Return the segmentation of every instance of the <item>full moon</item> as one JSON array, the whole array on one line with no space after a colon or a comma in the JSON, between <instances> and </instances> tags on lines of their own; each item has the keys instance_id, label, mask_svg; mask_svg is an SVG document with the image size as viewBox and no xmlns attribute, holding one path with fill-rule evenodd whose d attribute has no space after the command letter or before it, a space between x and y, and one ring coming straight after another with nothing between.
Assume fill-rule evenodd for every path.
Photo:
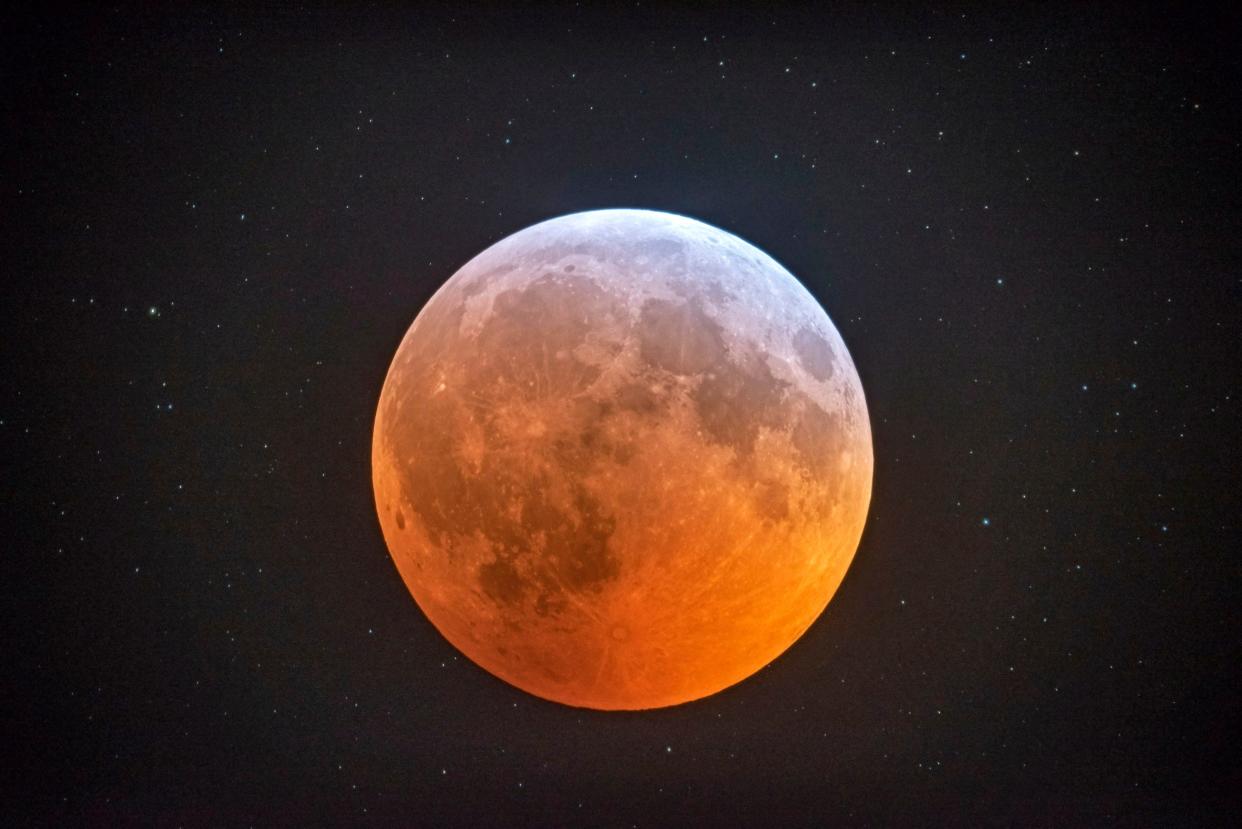
<instances>
[{"instance_id":1,"label":"full moon","mask_svg":"<svg viewBox=\"0 0 1242 829\"><path fill-rule=\"evenodd\" d=\"M594 709L647 709L697 700L743 680L780 655L815 621L837 590L857 549L869 505L873 466L870 424L861 382L844 342L818 301L774 259L736 236L687 217L654 211L619 209L577 213L539 223L493 244L458 270L419 312L395 353L379 399L372 445L373 482L380 523L393 560L415 601L438 630L466 656L499 678L543 699Z\"/></svg>"}]
</instances>

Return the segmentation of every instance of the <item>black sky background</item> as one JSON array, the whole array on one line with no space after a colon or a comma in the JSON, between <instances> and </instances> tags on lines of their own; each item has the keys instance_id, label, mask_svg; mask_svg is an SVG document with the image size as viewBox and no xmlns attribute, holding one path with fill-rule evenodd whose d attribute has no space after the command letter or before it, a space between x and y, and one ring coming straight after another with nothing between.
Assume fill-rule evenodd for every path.
<instances>
[{"instance_id":1,"label":"black sky background","mask_svg":"<svg viewBox=\"0 0 1242 829\"><path fill-rule=\"evenodd\" d=\"M29 8L5 13L3 364L0 423L5 513L4 807L16 825L1215 825L1238 808L1238 519L1239 173L1237 14L1122 5L985 8L606 6L310 6L231 10L175 4L162 8ZM386 554L370 495L370 427L389 358L419 308L460 265L501 237L553 215L619 205L687 213L750 240L790 268L824 305L850 347L867 392L876 445L875 489L868 526L850 574L819 622L781 658L748 681L695 704L632 715L575 710L524 695L461 658L418 611Z\"/></svg>"}]
</instances>

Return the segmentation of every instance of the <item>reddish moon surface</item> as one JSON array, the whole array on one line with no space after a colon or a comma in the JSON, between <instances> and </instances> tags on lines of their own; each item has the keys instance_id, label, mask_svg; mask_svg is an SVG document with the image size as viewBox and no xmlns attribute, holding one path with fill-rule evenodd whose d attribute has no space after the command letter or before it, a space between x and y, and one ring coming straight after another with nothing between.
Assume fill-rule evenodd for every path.
<instances>
[{"instance_id":1,"label":"reddish moon surface","mask_svg":"<svg viewBox=\"0 0 1242 829\"><path fill-rule=\"evenodd\" d=\"M646 709L696 700L741 681L780 655L816 620L839 586L857 549L870 499L873 463L870 427L863 391L849 353L825 311L795 278L766 254L729 233L685 217L642 210L601 210L565 216L532 226L491 246L455 273L418 314L394 356L378 404L372 451L373 477L378 514L391 555L414 599L437 629L469 658L499 678L540 697L575 706L603 709Z\"/></svg>"}]
</instances>

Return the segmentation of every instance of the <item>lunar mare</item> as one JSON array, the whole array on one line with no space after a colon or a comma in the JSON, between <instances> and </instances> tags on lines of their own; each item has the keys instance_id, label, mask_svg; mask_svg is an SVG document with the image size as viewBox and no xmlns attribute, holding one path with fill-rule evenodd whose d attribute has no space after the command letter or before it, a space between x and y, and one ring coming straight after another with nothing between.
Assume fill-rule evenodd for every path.
<instances>
[{"instance_id":1,"label":"lunar mare","mask_svg":"<svg viewBox=\"0 0 1242 829\"><path fill-rule=\"evenodd\" d=\"M419 313L394 355L378 405L372 451L374 489L383 535L408 590L438 630L476 664L523 690L569 705L603 709L644 709L697 700L746 678L785 651L821 613L845 575L859 542L869 504L873 465L870 426L861 384L849 353L825 311L796 279L765 253L724 231L682 216L643 210L602 210L564 216L529 227L493 245L454 273Z\"/></svg>"}]
</instances>

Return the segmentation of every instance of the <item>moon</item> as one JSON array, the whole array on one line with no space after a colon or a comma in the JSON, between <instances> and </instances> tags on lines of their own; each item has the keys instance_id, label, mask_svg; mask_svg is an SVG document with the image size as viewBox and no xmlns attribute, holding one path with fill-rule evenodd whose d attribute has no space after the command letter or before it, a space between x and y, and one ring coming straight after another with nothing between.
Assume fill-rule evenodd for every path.
<instances>
[{"instance_id":1,"label":"moon","mask_svg":"<svg viewBox=\"0 0 1242 829\"><path fill-rule=\"evenodd\" d=\"M817 300L773 258L732 234L684 216L647 210L613 209L571 214L533 225L492 245L458 270L420 310L392 359L377 407L372 450L374 492L383 535L401 576L419 607L448 641L488 672L534 695L575 707L634 710L674 705L711 695L748 677L784 652L820 615L846 574L861 538L870 499L873 465L870 423L860 379L842 338Z\"/></svg>"}]
</instances>

